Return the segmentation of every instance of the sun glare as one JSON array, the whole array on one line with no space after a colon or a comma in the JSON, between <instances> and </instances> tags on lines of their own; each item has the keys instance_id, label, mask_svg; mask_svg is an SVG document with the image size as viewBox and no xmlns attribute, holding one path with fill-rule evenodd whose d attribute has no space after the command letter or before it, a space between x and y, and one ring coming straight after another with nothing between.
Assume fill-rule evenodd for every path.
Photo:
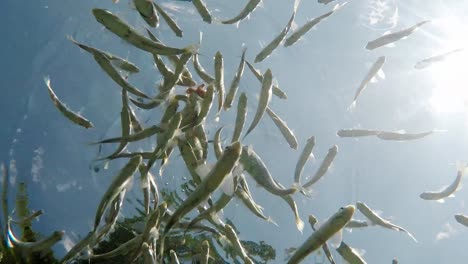
<instances>
[{"instance_id":1,"label":"sun glare","mask_svg":"<svg viewBox=\"0 0 468 264\"><path fill-rule=\"evenodd\" d=\"M440 39L442 44L439 52L435 52L432 57L426 59L427 75L432 81L433 85L432 94L429 102L434 112L439 113L449 113L466 112L468 109L468 73L467 69L468 57L468 49L466 49L468 42L468 35L464 34L466 25L461 21L455 21L456 19L449 17L445 19L434 21L436 26L439 27L444 36L444 39Z\"/></svg>"}]
</instances>

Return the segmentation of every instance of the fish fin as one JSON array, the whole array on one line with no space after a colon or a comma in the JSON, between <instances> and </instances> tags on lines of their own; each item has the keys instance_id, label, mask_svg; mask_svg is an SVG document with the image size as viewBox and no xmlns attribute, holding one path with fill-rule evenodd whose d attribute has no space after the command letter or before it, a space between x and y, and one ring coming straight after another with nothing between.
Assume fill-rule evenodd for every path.
<instances>
[{"instance_id":1,"label":"fish fin","mask_svg":"<svg viewBox=\"0 0 468 264\"><path fill-rule=\"evenodd\" d=\"M435 201L442 204L443 203L445 203L445 199L440 199L438 200Z\"/></svg>"},{"instance_id":2,"label":"fish fin","mask_svg":"<svg viewBox=\"0 0 468 264\"><path fill-rule=\"evenodd\" d=\"M351 113L355 110L356 104L356 100L353 100L353 102L351 104L347 109L347 111Z\"/></svg>"},{"instance_id":3,"label":"fish fin","mask_svg":"<svg viewBox=\"0 0 468 264\"><path fill-rule=\"evenodd\" d=\"M404 232L409 236L417 243L418 243L418 241L409 231L405 230L402 231Z\"/></svg>"},{"instance_id":4,"label":"fish fin","mask_svg":"<svg viewBox=\"0 0 468 264\"><path fill-rule=\"evenodd\" d=\"M381 69L379 69L377 73L377 76L381 78L381 79L385 79L386 77L386 76L383 70Z\"/></svg>"},{"instance_id":5,"label":"fish fin","mask_svg":"<svg viewBox=\"0 0 468 264\"><path fill-rule=\"evenodd\" d=\"M341 229L333 235L329 240L330 241L330 245L335 248L338 248L342 241L343 234L342 230L344 229Z\"/></svg>"},{"instance_id":6,"label":"fish fin","mask_svg":"<svg viewBox=\"0 0 468 264\"><path fill-rule=\"evenodd\" d=\"M234 179L232 173L229 173L224 179L220 187L221 189L226 195L231 196L234 194Z\"/></svg>"},{"instance_id":7,"label":"fish fin","mask_svg":"<svg viewBox=\"0 0 468 264\"><path fill-rule=\"evenodd\" d=\"M201 163L196 169L195 167L195 172L199 175L202 180L208 175L211 170L213 166L213 165L205 163Z\"/></svg>"},{"instance_id":8,"label":"fish fin","mask_svg":"<svg viewBox=\"0 0 468 264\"><path fill-rule=\"evenodd\" d=\"M396 47L396 44L394 43L390 43L384 46L385 47L392 48Z\"/></svg>"},{"instance_id":9,"label":"fish fin","mask_svg":"<svg viewBox=\"0 0 468 264\"><path fill-rule=\"evenodd\" d=\"M303 233L304 223L299 217L300 216L297 216L295 222L296 220L296 225L297 229L301 232L301 234Z\"/></svg>"},{"instance_id":10,"label":"fish fin","mask_svg":"<svg viewBox=\"0 0 468 264\"><path fill-rule=\"evenodd\" d=\"M269 223L271 223L278 227L280 226L270 217L272 216L269 216L266 221Z\"/></svg>"},{"instance_id":11,"label":"fish fin","mask_svg":"<svg viewBox=\"0 0 468 264\"><path fill-rule=\"evenodd\" d=\"M375 75L374 78L373 76L369 82L372 83L377 83L378 81L377 77Z\"/></svg>"}]
</instances>

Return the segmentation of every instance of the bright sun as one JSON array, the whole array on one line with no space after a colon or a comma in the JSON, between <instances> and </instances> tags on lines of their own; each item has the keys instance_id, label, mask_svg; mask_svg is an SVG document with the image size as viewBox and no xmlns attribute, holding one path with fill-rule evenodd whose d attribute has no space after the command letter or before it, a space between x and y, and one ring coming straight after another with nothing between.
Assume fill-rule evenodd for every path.
<instances>
[{"instance_id":1,"label":"bright sun","mask_svg":"<svg viewBox=\"0 0 468 264\"><path fill-rule=\"evenodd\" d=\"M444 38L442 48L447 55L437 62L432 64L427 70L428 75L432 79L434 86L430 100L430 104L434 111L440 113L446 113L467 112L468 108L468 71L466 70L468 66L468 49L466 49L468 42L468 35L461 33L466 31L462 28L466 25L461 20L449 17L442 20L436 21L436 24L444 34ZM444 54L444 52L438 54Z\"/></svg>"}]
</instances>

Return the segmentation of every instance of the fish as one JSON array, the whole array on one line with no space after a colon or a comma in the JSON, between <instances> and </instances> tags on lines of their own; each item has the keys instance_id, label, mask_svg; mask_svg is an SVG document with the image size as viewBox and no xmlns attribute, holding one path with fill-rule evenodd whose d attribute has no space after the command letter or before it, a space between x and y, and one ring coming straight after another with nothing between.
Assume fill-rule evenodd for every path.
<instances>
[{"instance_id":1,"label":"fish","mask_svg":"<svg viewBox=\"0 0 468 264\"><path fill-rule=\"evenodd\" d=\"M373 224L363 220L361 220L351 219L345 227L348 228L352 229L353 228L358 228L367 227Z\"/></svg>"},{"instance_id":2,"label":"fish","mask_svg":"<svg viewBox=\"0 0 468 264\"><path fill-rule=\"evenodd\" d=\"M295 169L294 178L294 182L298 185L300 185L300 178L304 167L308 159L311 157L313 158L313 154L312 152L316 142L315 136L311 136L311 137L307 139L306 145L301 153L296 165Z\"/></svg>"},{"instance_id":3,"label":"fish","mask_svg":"<svg viewBox=\"0 0 468 264\"><path fill-rule=\"evenodd\" d=\"M468 216L461 214L456 214L454 217L457 222L467 227L468 227Z\"/></svg>"},{"instance_id":4,"label":"fish","mask_svg":"<svg viewBox=\"0 0 468 264\"><path fill-rule=\"evenodd\" d=\"M184 54L182 54L180 58L172 76L169 80L165 79L163 86L161 88L161 92L166 92L171 90L177 83L181 78L183 71L185 68L185 66L188 62L192 56L192 54L188 53Z\"/></svg>"},{"instance_id":5,"label":"fish","mask_svg":"<svg viewBox=\"0 0 468 264\"><path fill-rule=\"evenodd\" d=\"M277 226L277 225L271 218L264 215L263 211L263 207L262 207L256 203L253 199L245 190L241 188L237 188L235 192L236 195L249 210L251 212L256 216L268 222L272 223Z\"/></svg>"},{"instance_id":6,"label":"fish","mask_svg":"<svg viewBox=\"0 0 468 264\"><path fill-rule=\"evenodd\" d=\"M181 49L167 46L161 44L153 41L137 32L136 30L111 12L105 9L94 8L92 12L98 22L104 26L110 31L129 43L142 50L152 53L160 55L177 55L185 53L195 53L198 49L198 45L193 44Z\"/></svg>"},{"instance_id":7,"label":"fish","mask_svg":"<svg viewBox=\"0 0 468 264\"><path fill-rule=\"evenodd\" d=\"M347 263L354 264L366 264L367 262L361 257L359 253L355 252L357 251L355 250L349 246L343 241L342 241L337 249L336 249L339 254L344 258Z\"/></svg>"},{"instance_id":8,"label":"fish","mask_svg":"<svg viewBox=\"0 0 468 264\"><path fill-rule=\"evenodd\" d=\"M223 127L220 127L215 133L213 143L213 147L215 155L215 156L218 160L222 155L223 151L221 144L221 134Z\"/></svg>"},{"instance_id":9,"label":"fish","mask_svg":"<svg viewBox=\"0 0 468 264\"><path fill-rule=\"evenodd\" d=\"M173 264L180 264L179 260L175 251L171 249L170 252L170 259L171 259L170 263Z\"/></svg>"},{"instance_id":10,"label":"fish","mask_svg":"<svg viewBox=\"0 0 468 264\"><path fill-rule=\"evenodd\" d=\"M328 246L327 242L324 242L322 246L322 250L323 250L327 258L331 264L336 264ZM313 231L316 231L315 225L318 224L318 220L313 215L309 215L309 222Z\"/></svg>"},{"instance_id":11,"label":"fish","mask_svg":"<svg viewBox=\"0 0 468 264\"><path fill-rule=\"evenodd\" d=\"M208 198L221 184L226 176L231 172L235 165L239 160L242 150L241 144L237 141L226 147L223 153L207 176L202 181L196 188L183 202L174 212L166 223L163 234L164 238L171 228L184 216L193 209L197 207L200 203Z\"/></svg>"},{"instance_id":12,"label":"fish","mask_svg":"<svg viewBox=\"0 0 468 264\"><path fill-rule=\"evenodd\" d=\"M377 225L390 229L403 232L407 234L409 236L416 242L418 242L414 236L404 228L391 223L391 222L382 218L368 207L365 203L361 202L357 202L356 204L356 208L367 218L374 224Z\"/></svg>"},{"instance_id":13,"label":"fish","mask_svg":"<svg viewBox=\"0 0 468 264\"><path fill-rule=\"evenodd\" d=\"M263 74L258 70L253 67L253 65L246 60L245 62L251 71L258 80L259 80L261 84L263 80ZM278 87L277 85L273 84L272 92L273 94L274 95L281 99L287 99L287 94Z\"/></svg>"},{"instance_id":14,"label":"fish","mask_svg":"<svg viewBox=\"0 0 468 264\"><path fill-rule=\"evenodd\" d=\"M318 0L318 3L325 4L325 5L330 3L334 1L335 0Z\"/></svg>"},{"instance_id":15,"label":"fish","mask_svg":"<svg viewBox=\"0 0 468 264\"><path fill-rule=\"evenodd\" d=\"M268 106L269 101L271 100L272 90L272 84L273 78L272 73L270 69L268 69L265 73L262 82L262 86L260 94L259 103L254 117L251 124L247 130L246 135L245 133L244 138L254 129L259 122L265 112L265 111Z\"/></svg>"},{"instance_id":16,"label":"fish","mask_svg":"<svg viewBox=\"0 0 468 264\"><path fill-rule=\"evenodd\" d=\"M338 152L338 147L337 145L333 145L329 150L326 156L322 162L319 168L312 178L306 183L303 186L304 190L308 188L318 181L328 170L336 156Z\"/></svg>"},{"instance_id":17,"label":"fish","mask_svg":"<svg viewBox=\"0 0 468 264\"><path fill-rule=\"evenodd\" d=\"M91 254L90 258L91 262L93 262L101 260L111 259L117 257L121 257L129 255L137 249L137 248L142 242L142 235L140 234L121 244L116 248L108 252L100 254Z\"/></svg>"},{"instance_id":18,"label":"fish","mask_svg":"<svg viewBox=\"0 0 468 264\"><path fill-rule=\"evenodd\" d=\"M208 241L206 240L205 239L202 243L201 248L202 248L200 264L208 264L210 256L210 246Z\"/></svg>"},{"instance_id":19,"label":"fish","mask_svg":"<svg viewBox=\"0 0 468 264\"><path fill-rule=\"evenodd\" d=\"M98 54L105 57L106 58L110 61L112 65L130 73L137 73L140 71L138 67L133 63L129 61L115 55L108 52L103 51L93 47L88 46L78 42L71 37L72 36L67 36L68 39L73 43L82 49L93 55Z\"/></svg>"},{"instance_id":20,"label":"fish","mask_svg":"<svg viewBox=\"0 0 468 264\"><path fill-rule=\"evenodd\" d=\"M89 120L75 112L66 107L64 103L62 103L53 90L50 83L50 79L47 75L45 78L44 76L44 81L48 89L49 94L54 104L59 111L68 119L72 122L83 127L88 129L93 127L93 125Z\"/></svg>"},{"instance_id":21,"label":"fish","mask_svg":"<svg viewBox=\"0 0 468 264\"><path fill-rule=\"evenodd\" d=\"M362 81L357 90L352 103L349 109L354 109L356 105L357 100L360 95L369 83L374 77L381 69L386 61L386 57L384 56L380 56L374 63L369 70L365 77Z\"/></svg>"},{"instance_id":22,"label":"fish","mask_svg":"<svg viewBox=\"0 0 468 264\"><path fill-rule=\"evenodd\" d=\"M239 85L240 80L243 74L245 62L245 54L247 49L245 48L244 48L242 53L240 62L236 73L231 83L230 89L229 90L224 101L223 107L225 111L229 109L232 105L234 99L236 95Z\"/></svg>"},{"instance_id":23,"label":"fish","mask_svg":"<svg viewBox=\"0 0 468 264\"><path fill-rule=\"evenodd\" d=\"M133 0L136 9L140 15L145 21L149 26L154 28L159 26L159 17L157 13L151 0Z\"/></svg>"},{"instance_id":24,"label":"fish","mask_svg":"<svg viewBox=\"0 0 468 264\"><path fill-rule=\"evenodd\" d=\"M93 244L96 239L96 232L89 232L86 236L72 247L59 262L59 263L63 264L68 263L68 261L72 259L76 256L86 248L89 247L87 246Z\"/></svg>"},{"instance_id":25,"label":"fish","mask_svg":"<svg viewBox=\"0 0 468 264\"><path fill-rule=\"evenodd\" d=\"M305 257L313 252L319 248L329 239L336 233L340 231L349 221L354 214L355 208L353 205L347 205L349 206L342 207L325 222L310 236L307 239L294 253L288 261L287 264L296 264L301 262Z\"/></svg>"},{"instance_id":26,"label":"fish","mask_svg":"<svg viewBox=\"0 0 468 264\"><path fill-rule=\"evenodd\" d=\"M342 129L336 132L336 134L340 137L356 137L375 136L382 132L378 130L360 129Z\"/></svg>"},{"instance_id":27,"label":"fish","mask_svg":"<svg viewBox=\"0 0 468 264\"><path fill-rule=\"evenodd\" d=\"M192 0L192 2L194 6L204 21L210 24L212 23L212 19L211 14L207 7L206 8L206 3L202 0Z\"/></svg>"},{"instance_id":28,"label":"fish","mask_svg":"<svg viewBox=\"0 0 468 264\"><path fill-rule=\"evenodd\" d=\"M205 120L210 110L213 103L214 97L214 85L211 83L207 88L205 96L205 98L203 99L199 114L198 114L196 119L193 125L195 127L203 123Z\"/></svg>"},{"instance_id":29,"label":"fish","mask_svg":"<svg viewBox=\"0 0 468 264\"><path fill-rule=\"evenodd\" d=\"M65 232L63 231L54 231L52 234L37 241L31 242L22 241L15 236L11 228L10 221L8 221L6 225L7 233L7 237L5 238L7 242L11 248L16 248L20 249L21 253L27 256L33 253L39 253L46 250L50 250L57 242L61 240ZM21 256L24 257L26 256Z\"/></svg>"},{"instance_id":30,"label":"fish","mask_svg":"<svg viewBox=\"0 0 468 264\"><path fill-rule=\"evenodd\" d=\"M143 130L139 132L131 134L125 137L116 137L95 142L91 143L92 144L118 143L124 141L129 142L133 142L145 139L150 137L158 133L164 132L166 130L162 128L161 129L160 125L153 125L153 126L146 128Z\"/></svg>"},{"instance_id":31,"label":"fish","mask_svg":"<svg viewBox=\"0 0 468 264\"><path fill-rule=\"evenodd\" d=\"M104 194L100 202L96 211L95 219L94 223L93 232L95 232L101 220L103 214L108 205L115 199L126 186L130 179L136 171L142 161L142 156L138 155L130 159L129 161L114 179L113 181Z\"/></svg>"},{"instance_id":32,"label":"fish","mask_svg":"<svg viewBox=\"0 0 468 264\"><path fill-rule=\"evenodd\" d=\"M414 66L414 68L420 70L428 67L435 63L441 62L445 60L449 57L456 53L463 51L463 49L462 48L458 48L441 54L435 55L425 59L418 61Z\"/></svg>"},{"instance_id":33,"label":"fish","mask_svg":"<svg viewBox=\"0 0 468 264\"><path fill-rule=\"evenodd\" d=\"M238 15L230 19L221 21L222 24L233 24L239 22L249 16L250 13L254 12L255 9L259 6L262 1L263 0L249 0L249 1L246 5L241 11Z\"/></svg>"},{"instance_id":34,"label":"fish","mask_svg":"<svg viewBox=\"0 0 468 264\"><path fill-rule=\"evenodd\" d=\"M178 81L177 82L178 85L187 86L195 86L196 82L192 79L192 76L190 72L186 66L184 64L182 74ZM179 63L180 58L176 55L168 55L167 57L172 64L173 66L177 66ZM165 44L153 34L150 30L146 29L147 33L151 40L152 40L163 45ZM191 54L194 55L198 53L198 49L201 45L201 43L197 44L192 44L191 47L193 48ZM166 70L169 70L169 72L173 72L171 71L166 67ZM158 54L153 54L153 58L154 57Z\"/></svg>"},{"instance_id":35,"label":"fish","mask_svg":"<svg viewBox=\"0 0 468 264\"><path fill-rule=\"evenodd\" d=\"M293 12L287 24L286 25L278 35L267 45L257 54L254 60L255 64L261 62L270 56L273 51L277 48L286 36L290 29L294 21L295 16L296 14L297 8L300 2L300 0L295 0L294 5Z\"/></svg>"},{"instance_id":36,"label":"fish","mask_svg":"<svg viewBox=\"0 0 468 264\"><path fill-rule=\"evenodd\" d=\"M236 233L236 232L231 225L227 224L226 223L224 227L226 236L228 238L235 250L237 255L238 255L243 259L244 263L250 264L254 264L254 263L247 254L246 251L242 245Z\"/></svg>"},{"instance_id":37,"label":"fish","mask_svg":"<svg viewBox=\"0 0 468 264\"><path fill-rule=\"evenodd\" d=\"M303 26L300 27L295 31L288 37L286 39L284 43L284 47L288 47L292 45L302 38L305 34L322 21L334 13L346 4L348 2L346 2L342 4L337 4L333 9L333 10L326 13L306 22Z\"/></svg>"},{"instance_id":38,"label":"fish","mask_svg":"<svg viewBox=\"0 0 468 264\"><path fill-rule=\"evenodd\" d=\"M270 107L266 107L266 111L269 116L273 121L280 131L283 136L286 140L291 148L293 149L297 149L298 143L296 138L292 131L289 128L284 120L282 120Z\"/></svg>"},{"instance_id":39,"label":"fish","mask_svg":"<svg viewBox=\"0 0 468 264\"><path fill-rule=\"evenodd\" d=\"M430 191L428 192L424 192L420 194L420 198L424 199L425 200L437 200L443 202L444 200L442 199L453 196L454 193L456 192L460 185L463 175L463 171L459 170L457 173L456 179L453 183L439 191L435 192Z\"/></svg>"},{"instance_id":40,"label":"fish","mask_svg":"<svg viewBox=\"0 0 468 264\"><path fill-rule=\"evenodd\" d=\"M183 36L183 32L174 19L171 18L156 2L152 1L153 4L157 11L158 12L160 13L162 17L166 22L171 30L174 32L177 37L181 37Z\"/></svg>"},{"instance_id":41,"label":"fish","mask_svg":"<svg viewBox=\"0 0 468 264\"><path fill-rule=\"evenodd\" d=\"M224 90L225 92L224 83L224 67L223 58L222 54L218 51L215 55L214 61L215 79L215 87L218 93L218 113L220 113L224 103Z\"/></svg>"},{"instance_id":42,"label":"fish","mask_svg":"<svg viewBox=\"0 0 468 264\"><path fill-rule=\"evenodd\" d=\"M275 180L274 180L267 167L257 153L253 150L251 146L243 146L242 154L240 158L240 162L243 166L243 170L247 171L259 185L269 192L280 197L290 195L296 193L298 190L295 186L288 189L286 189L279 187Z\"/></svg>"},{"instance_id":43,"label":"fish","mask_svg":"<svg viewBox=\"0 0 468 264\"><path fill-rule=\"evenodd\" d=\"M127 90L123 89L122 90L122 107L120 115L121 123L122 138L128 137L130 135L131 125L129 109L128 101L128 97ZM113 153L104 158L105 159L111 159L116 155L120 153L127 147L128 141L122 140L117 148Z\"/></svg>"},{"instance_id":44,"label":"fish","mask_svg":"<svg viewBox=\"0 0 468 264\"><path fill-rule=\"evenodd\" d=\"M379 138L383 140L401 141L405 141L419 139L435 133L436 131L432 130L434 131L430 131L418 133L395 132L393 132L382 131L376 136Z\"/></svg>"},{"instance_id":45,"label":"fish","mask_svg":"<svg viewBox=\"0 0 468 264\"><path fill-rule=\"evenodd\" d=\"M239 140L244 126L247 113L247 97L246 95L243 91L239 97L237 107L237 112L234 130L231 142L234 142Z\"/></svg>"},{"instance_id":46,"label":"fish","mask_svg":"<svg viewBox=\"0 0 468 264\"><path fill-rule=\"evenodd\" d=\"M425 20L423 21L418 23L413 26L403 30L397 32L386 34L374 40L368 42L365 48L368 50L373 50L375 49L386 45L392 43L409 36L411 34L417 29L423 25L430 22L430 20Z\"/></svg>"},{"instance_id":47,"label":"fish","mask_svg":"<svg viewBox=\"0 0 468 264\"><path fill-rule=\"evenodd\" d=\"M194 54L193 58L193 62L194 68L197 73L204 82L209 83L213 82L215 78L206 72L205 70L201 65L198 59L198 54Z\"/></svg>"}]
</instances>

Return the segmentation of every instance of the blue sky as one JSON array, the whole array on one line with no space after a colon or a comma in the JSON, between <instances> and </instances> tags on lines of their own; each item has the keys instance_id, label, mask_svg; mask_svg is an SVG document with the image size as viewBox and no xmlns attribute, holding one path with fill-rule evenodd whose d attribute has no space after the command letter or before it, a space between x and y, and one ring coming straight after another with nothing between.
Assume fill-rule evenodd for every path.
<instances>
[{"instance_id":1,"label":"blue sky","mask_svg":"<svg viewBox=\"0 0 468 264\"><path fill-rule=\"evenodd\" d=\"M426 201L419 198L420 192L439 189L452 182L456 174L455 161L467 159L467 93L462 90L466 83L466 54L462 52L454 58L419 72L412 67L419 60L466 45L466 5L461 1L377 1L352 1L308 33L299 42L288 48L280 47L267 59L255 66L262 70L271 69L279 85L288 95L288 100L272 99L271 106L292 128L299 142L299 150L291 150L269 118L264 118L244 143L253 145L277 180L286 186L292 185L294 167L307 138L313 135L318 139L314 152L316 159L307 164L304 175L312 175L329 149L334 143L338 145L339 153L330 171L315 185L312 199L295 194L301 216L306 223L302 236L295 228L291 212L280 199L269 194L249 180L258 203L265 207L265 212L279 224L279 228L256 219L236 200L223 212L240 228L242 240L264 240L276 247L278 254L277 263L281 263L283 249L301 244L311 232L307 222L307 214L313 214L323 221L343 205L363 201L411 232L420 241L416 244L404 234L376 227L344 233L344 239L352 247L365 250L364 258L370 263L389 263L394 256L404 263L462 263L468 256L464 246L468 240L468 230L454 221L453 214L466 212L466 188L461 189L444 203ZM0 111L3 123L0 132L0 160L8 164L14 159L17 170L16 181L26 181L30 192L32 209L44 209L45 213L35 225L43 234L59 229L80 234L87 234L101 194L124 162L112 162L108 169L95 174L89 168L98 151L97 147L86 143L119 134L120 89L104 74L91 57L68 41L66 36L71 35L79 42L109 51L136 63L143 72L129 77L131 82L150 94L155 95L154 84L161 79L153 66L151 57L114 36L94 20L90 9L97 7L110 9L140 30L144 29L144 23L126 0L114 5L111 1L35 1L27 4L6 0L1 3L0 18L4 40L0 49L3 95ZM212 58L218 49L224 56L226 85L230 85L244 44L247 48L247 60L252 61L255 56L286 24L292 12L293 1L278 1L264 0L263 5L237 27L232 25L204 24L190 3L177 1L163 1L163 5L174 15L184 31L184 39L176 38L163 22L154 32L168 44L181 47L198 42L199 32L203 32L200 62L213 74ZM448 130L416 141L404 142L383 141L376 138L349 139L336 137L336 130L357 127L375 129L420 132L433 129ZM79 111L95 123L95 128L87 130L70 123L54 108L43 81L45 75L50 76L55 93L72 109ZM366 43L389 31L398 31L427 19L433 21L391 48L384 47L371 51L364 50ZM370 84L361 95L353 112L347 111L358 86L372 64L380 56L387 56L383 69L387 78ZM248 123L253 117L260 85L246 67L239 88L249 96ZM307 20L329 11L334 5L323 6L313 1L301 1L295 21L299 27ZM228 18L237 14L246 1L206 1L217 18ZM178 167L178 156L174 156L163 178L157 178L160 185L176 186L187 172ZM219 123L208 119L209 137L221 125L225 125L224 137L229 139L236 111L222 113ZM155 111L150 113L138 112L147 125L156 123L161 112ZM389 8L382 11L383 20L373 24L369 19L371 12L379 6ZM139 189L135 188L129 196L133 198ZM103 152L110 153L111 147L104 147ZM357 212L355 218L365 219Z\"/></svg>"}]
</instances>

